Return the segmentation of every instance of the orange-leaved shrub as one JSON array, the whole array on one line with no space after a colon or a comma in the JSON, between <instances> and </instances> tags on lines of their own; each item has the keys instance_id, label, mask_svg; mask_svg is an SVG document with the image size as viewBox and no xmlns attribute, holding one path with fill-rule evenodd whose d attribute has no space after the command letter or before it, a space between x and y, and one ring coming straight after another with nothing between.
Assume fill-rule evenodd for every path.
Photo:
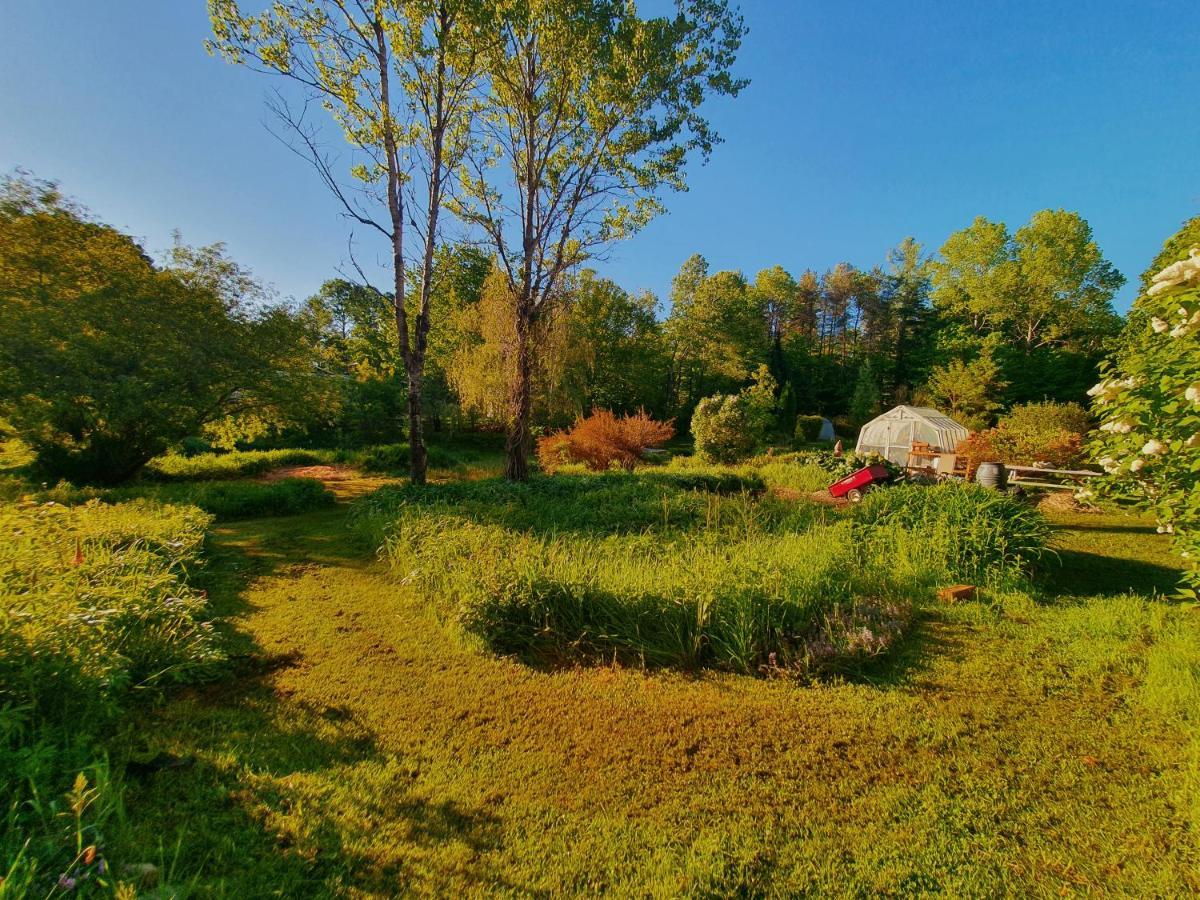
<instances>
[{"instance_id":1,"label":"orange-leaved shrub","mask_svg":"<svg viewBox=\"0 0 1200 900\"><path fill-rule=\"evenodd\" d=\"M615 465L631 470L642 458L645 450L669 440L675 433L673 421L662 422L651 418L644 410L620 417L607 410L594 410L590 416L578 418L571 428L555 432L540 438L537 445L538 458L543 470L551 473L563 464L580 463L595 471L604 471Z\"/></svg>"}]
</instances>

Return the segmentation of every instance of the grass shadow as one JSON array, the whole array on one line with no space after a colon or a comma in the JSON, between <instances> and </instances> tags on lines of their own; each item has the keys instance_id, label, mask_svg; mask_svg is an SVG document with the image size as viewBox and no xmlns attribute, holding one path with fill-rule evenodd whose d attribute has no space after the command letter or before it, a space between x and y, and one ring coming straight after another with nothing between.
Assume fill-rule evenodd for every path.
<instances>
[{"instance_id":1,"label":"grass shadow","mask_svg":"<svg viewBox=\"0 0 1200 900\"><path fill-rule=\"evenodd\" d=\"M1061 548L1053 555L1049 555L1038 565L1036 583L1045 596L1052 598L1079 596L1116 596L1132 592L1142 594L1168 594L1177 586L1180 573L1177 568L1140 559L1121 558L1080 550Z\"/></svg>"}]
</instances>

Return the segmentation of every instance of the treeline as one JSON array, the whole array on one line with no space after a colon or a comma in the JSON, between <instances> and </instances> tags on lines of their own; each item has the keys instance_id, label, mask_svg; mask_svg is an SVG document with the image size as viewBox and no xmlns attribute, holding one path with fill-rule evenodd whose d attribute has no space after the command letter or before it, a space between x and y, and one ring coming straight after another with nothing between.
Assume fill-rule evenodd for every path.
<instances>
[{"instance_id":1,"label":"treeline","mask_svg":"<svg viewBox=\"0 0 1200 900\"><path fill-rule=\"evenodd\" d=\"M895 402L934 404L981 428L1013 404L1044 400L1084 402L1105 347L1122 325L1110 302L1124 279L1103 259L1086 222L1075 213L1046 210L1015 232L982 218L949 238L935 256L909 238L889 253L885 263L868 269L844 263L822 273L806 269L796 276L780 265L760 271L752 280L739 271L713 271L700 255L687 259L673 281L669 305L648 292L633 293L587 269L566 274L559 292L533 322L532 421L539 428L559 427L597 408L626 414L641 409L660 419L674 418L684 427L701 398L739 390L765 365L774 379L780 428L789 433L797 415L824 415L854 426ZM425 384L431 428L503 428L512 384L513 302L504 278L484 252L461 247L439 252L434 305L438 326L432 331ZM338 414L311 427L335 440L392 440L401 425L402 368L391 352L390 298L345 281L331 281L306 302L305 314L317 327L320 354L345 383Z\"/></svg>"},{"instance_id":2,"label":"treeline","mask_svg":"<svg viewBox=\"0 0 1200 900\"><path fill-rule=\"evenodd\" d=\"M982 218L951 236L934 256L909 238L871 269L843 263L823 273L770 267L750 279L736 271L713 271L699 255L683 262L666 305L650 292L633 293L581 266L567 272L528 327L530 422L535 432L558 428L596 409L646 413L684 429L704 397L738 392L764 367L771 374L778 431L791 435L797 415L823 415L853 427L893 402L936 404L974 428L986 426L1011 405L1035 400L1085 401L1103 351L1122 323L1110 304L1122 278L1101 255L1084 220L1074 213L1045 210L1015 232ZM395 294L345 280L333 280L292 308L277 302L218 247L194 249L179 245L156 262L131 238L97 221L47 183L16 176L0 190L0 363L0 417L35 450L45 475L81 481L121 481L171 445L191 437L224 447L255 445L357 446L409 438L409 370L399 349ZM447 244L434 253L429 294L430 319L422 388L425 420L433 431L502 430L510 425L516 370L516 294L494 255L473 246ZM412 312L422 300L415 289L403 301ZM423 276L410 268L404 276L414 286Z\"/></svg>"}]
</instances>

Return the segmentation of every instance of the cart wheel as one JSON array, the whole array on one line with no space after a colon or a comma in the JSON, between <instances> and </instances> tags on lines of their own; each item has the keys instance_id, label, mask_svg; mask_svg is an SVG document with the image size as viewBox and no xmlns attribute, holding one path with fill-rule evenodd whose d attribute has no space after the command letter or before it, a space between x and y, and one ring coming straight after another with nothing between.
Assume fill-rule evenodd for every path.
<instances>
[{"instance_id":1,"label":"cart wheel","mask_svg":"<svg viewBox=\"0 0 1200 900\"><path fill-rule=\"evenodd\" d=\"M853 503L861 502L865 493L865 489L860 490L860 489L855 488L848 491L845 496L847 500Z\"/></svg>"}]
</instances>

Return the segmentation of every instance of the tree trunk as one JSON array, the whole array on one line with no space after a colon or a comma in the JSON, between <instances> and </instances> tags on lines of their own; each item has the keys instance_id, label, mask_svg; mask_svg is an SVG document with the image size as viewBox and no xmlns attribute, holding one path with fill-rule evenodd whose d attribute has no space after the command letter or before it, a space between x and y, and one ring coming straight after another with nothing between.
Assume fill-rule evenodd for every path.
<instances>
[{"instance_id":1,"label":"tree trunk","mask_svg":"<svg viewBox=\"0 0 1200 900\"><path fill-rule=\"evenodd\" d=\"M531 365L529 349L529 315L519 310L516 319L516 331L514 351L515 363L509 396L509 417L506 439L506 465L505 476L508 480L521 482L528 480L528 456L531 409Z\"/></svg>"},{"instance_id":2,"label":"tree trunk","mask_svg":"<svg viewBox=\"0 0 1200 900\"><path fill-rule=\"evenodd\" d=\"M410 461L410 476L412 484L421 485L426 484L427 466L427 453L424 436L422 401L422 374L419 369L409 373L407 393L409 425Z\"/></svg>"}]
</instances>

